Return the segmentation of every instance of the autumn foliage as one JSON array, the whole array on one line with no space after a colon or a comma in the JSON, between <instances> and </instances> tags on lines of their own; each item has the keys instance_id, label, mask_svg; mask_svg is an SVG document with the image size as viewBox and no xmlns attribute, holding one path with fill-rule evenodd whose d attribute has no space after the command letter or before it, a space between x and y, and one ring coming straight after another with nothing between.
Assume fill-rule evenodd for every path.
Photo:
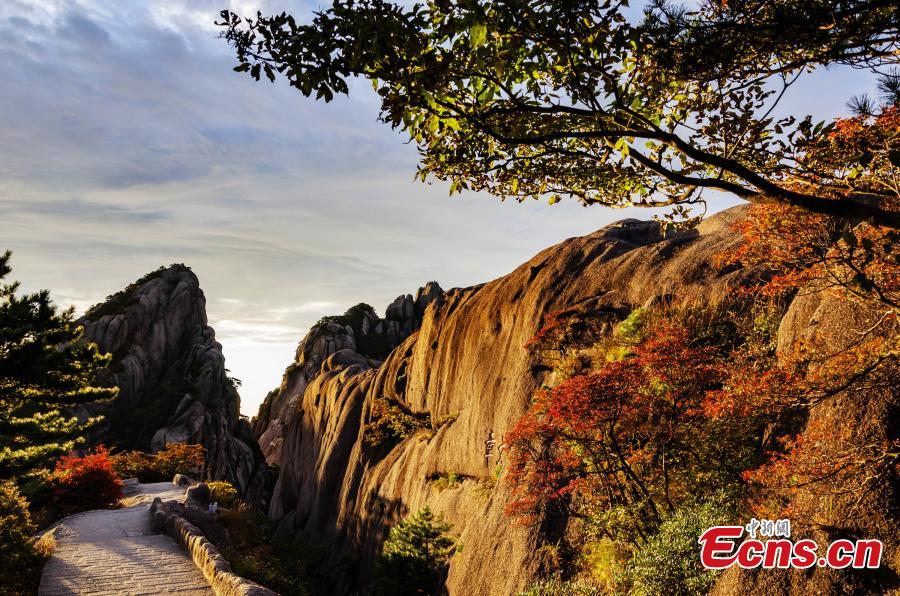
<instances>
[{"instance_id":1,"label":"autumn foliage","mask_svg":"<svg viewBox=\"0 0 900 596\"><path fill-rule=\"evenodd\" d=\"M758 267L767 274L751 291L759 295L772 296L823 290L852 301L870 317L870 323L838 347L812 336L792 346L784 346L780 358L782 365L745 384L753 389L749 393L732 392L730 397L743 397L734 403L718 399L715 408L747 413L773 410L783 403L786 386L793 404L809 407L848 392L866 401L900 384L897 362L900 351L900 326L897 315L900 298L900 233L865 221L852 221L818 215L789 206L756 205L734 226L745 242L724 259L732 263ZM808 517L804 507L826 496L842 496L851 504L877 480L898 471L897 441L885 436L853 436L847 424L826 424L814 419L801 431L784 434L767 450L762 465L744 472L743 477L754 491L753 505L759 514L792 514L796 520ZM840 119L799 146L797 160L802 167L795 171L790 182L799 192L816 192L837 200L859 195L892 210L900 209L900 110L896 104L877 106L859 104L856 116Z\"/></svg>"},{"instance_id":2,"label":"autumn foliage","mask_svg":"<svg viewBox=\"0 0 900 596\"><path fill-rule=\"evenodd\" d=\"M805 504L815 504L820 498L847 495L859 495L870 487L870 481L887 473L898 466L896 453L900 450L900 441L883 438L860 442L852 439L847 428L838 430L819 421L808 424L802 434L790 435L780 438L778 449L769 452L766 464L743 473L745 480L761 489L753 503L754 511L760 515L789 516L802 520L809 519Z\"/></svg>"},{"instance_id":3,"label":"autumn foliage","mask_svg":"<svg viewBox=\"0 0 900 596\"><path fill-rule=\"evenodd\" d=\"M50 479L53 489L53 501L61 514L70 514L88 510L114 507L122 496L122 483L113 470L112 462L108 449L102 446L83 456L73 455L64 456L58 461Z\"/></svg>"},{"instance_id":4,"label":"autumn foliage","mask_svg":"<svg viewBox=\"0 0 900 596\"><path fill-rule=\"evenodd\" d=\"M129 451L113 455L112 460L114 469L120 477L129 478L135 477L142 482L154 482L169 481L177 474L195 475L203 469L205 462L205 450L201 444L171 443L155 454L150 454L138 451Z\"/></svg>"},{"instance_id":5,"label":"autumn foliage","mask_svg":"<svg viewBox=\"0 0 900 596\"><path fill-rule=\"evenodd\" d=\"M543 513L564 513L576 516L623 507L640 520L630 529L640 536L657 523L663 514L707 477L721 457L714 454L713 443L702 440L710 435L714 422L704 407L709 394L722 390L726 372L712 348L693 345L688 329L676 323L663 323L648 332L644 340L633 348L629 357L609 362L593 373L573 377L553 388L539 391L532 407L506 438L511 448L509 479L513 486L513 496L506 513L532 519Z\"/></svg>"},{"instance_id":6,"label":"autumn foliage","mask_svg":"<svg viewBox=\"0 0 900 596\"><path fill-rule=\"evenodd\" d=\"M572 347L588 344L599 339L603 328L601 321L575 309L559 309L547 313L542 317L540 329L523 346L530 351L540 353L550 352L559 355L563 354Z\"/></svg>"},{"instance_id":7,"label":"autumn foliage","mask_svg":"<svg viewBox=\"0 0 900 596\"><path fill-rule=\"evenodd\" d=\"M771 295L809 286L833 289L851 298L875 302L894 309L900 306L900 233L893 229L820 215L796 207L773 205L753 205L748 216L734 225L746 242L726 258L729 262L761 266L771 272L771 278L755 289L761 293ZM900 107L886 105L876 114L863 114L837 121L821 134L811 137L802 145L797 158L803 166L792 178L792 185L798 190L825 193L835 199L865 193L871 200L893 209L900 209Z\"/></svg>"}]
</instances>

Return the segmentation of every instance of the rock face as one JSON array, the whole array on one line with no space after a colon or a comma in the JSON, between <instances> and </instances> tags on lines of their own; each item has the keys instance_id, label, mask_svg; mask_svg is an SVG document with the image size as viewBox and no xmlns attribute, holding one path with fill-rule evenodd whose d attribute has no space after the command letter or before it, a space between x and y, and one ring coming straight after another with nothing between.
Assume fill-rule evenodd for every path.
<instances>
[{"instance_id":1,"label":"rock face","mask_svg":"<svg viewBox=\"0 0 900 596\"><path fill-rule=\"evenodd\" d=\"M246 420L239 416L240 398L232 380L227 376L223 354L213 329L207 325L204 295L193 272L183 265L175 265L153 272L89 310L79 322L85 326L85 337L113 356L113 363L99 381L121 389L112 404L91 409L90 413L102 413L107 419L97 439L126 448L156 451L173 442L200 443L206 448L207 474L212 478L225 478L232 482L250 502L259 502L265 485L266 467Z\"/></svg>"},{"instance_id":2,"label":"rock face","mask_svg":"<svg viewBox=\"0 0 900 596\"><path fill-rule=\"evenodd\" d=\"M374 329L400 329L391 339L403 339L382 363L356 350L358 328L325 324L315 327L299 346L296 363L286 372L281 388L264 403L254 428L270 461L279 463L281 470L270 505L270 516L278 521L278 533L333 542L335 559L351 552L360 556L354 587L364 584L390 525L427 504L445 515L465 547L452 558L446 585L451 594L513 594L526 587L545 564L538 548L538 529L519 526L503 515L507 488L494 474L502 469L503 437L525 411L548 372L522 347L538 328L543 314L578 304L623 315L650 300L719 302L746 279L745 271L717 268L715 256L738 242L728 225L742 210L733 209L710 218L691 232L662 237L657 223L627 220L580 238L573 238L544 251L508 275L483 285L441 293L427 286L415 296L397 299ZM409 437L393 445L371 447L362 440L374 400L389 399L440 427L430 436ZM462 480L449 487L432 482L432 478L450 474Z\"/></svg>"},{"instance_id":3,"label":"rock face","mask_svg":"<svg viewBox=\"0 0 900 596\"><path fill-rule=\"evenodd\" d=\"M285 373L280 387L268 394L252 424L252 430L268 462L276 465L281 461L285 424L296 410L298 401L311 381L318 376L326 359L333 354L346 350L363 357L360 362L370 367L377 367L390 352L421 325L427 306L443 295L443 291L436 282L429 282L413 295L398 296L387 308L385 317L381 319L369 305L358 304L339 317L326 317L312 328L299 344L294 362Z\"/></svg>"}]
</instances>

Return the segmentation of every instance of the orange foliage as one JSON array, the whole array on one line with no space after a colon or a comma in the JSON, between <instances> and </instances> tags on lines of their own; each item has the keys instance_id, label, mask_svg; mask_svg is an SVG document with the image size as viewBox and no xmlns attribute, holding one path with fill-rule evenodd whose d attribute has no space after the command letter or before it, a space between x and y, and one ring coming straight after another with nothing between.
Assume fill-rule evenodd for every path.
<instances>
[{"instance_id":1,"label":"orange foliage","mask_svg":"<svg viewBox=\"0 0 900 596\"><path fill-rule=\"evenodd\" d=\"M869 487L870 481L880 476L893 466L895 473L899 464L895 452L900 446L900 440L890 441L886 439L864 441L854 440L848 426L839 432L834 426L817 420L809 423L803 434L780 438L781 450L769 453L769 460L762 466L744 473L744 479L762 489L754 508L757 515L774 517L789 515L802 522L808 521L809 511L805 504L814 504L825 495L843 495L860 493ZM811 501L795 498L804 494L815 498Z\"/></svg>"},{"instance_id":2,"label":"orange foliage","mask_svg":"<svg viewBox=\"0 0 900 596\"><path fill-rule=\"evenodd\" d=\"M756 290L771 295L808 286L834 288L853 298L877 302L895 309L900 305L900 235L897 231L863 222L849 222L788 206L772 205L753 205L747 218L734 225L746 240L740 248L725 257L726 262L763 266L774 275ZM892 106L883 108L880 114L837 120L829 132L810 139L803 144L797 158L800 165L791 181L794 190L840 199L849 199L874 202L888 209L900 209L900 108Z\"/></svg>"},{"instance_id":3,"label":"orange foliage","mask_svg":"<svg viewBox=\"0 0 900 596\"><path fill-rule=\"evenodd\" d=\"M537 352L556 352L562 355L570 348L576 345L587 345L599 339L602 326L601 321L595 319L585 313L572 309L559 309L545 314L542 318L541 326L534 336L529 339L524 346L526 349Z\"/></svg>"},{"instance_id":4,"label":"orange foliage","mask_svg":"<svg viewBox=\"0 0 900 596\"><path fill-rule=\"evenodd\" d=\"M136 477L141 482L152 482L169 481L178 473L190 475L195 475L203 469L205 462L205 450L201 444L170 443L162 450L154 454L150 454L138 451L130 451L112 455L113 468L119 476L126 478Z\"/></svg>"}]
</instances>

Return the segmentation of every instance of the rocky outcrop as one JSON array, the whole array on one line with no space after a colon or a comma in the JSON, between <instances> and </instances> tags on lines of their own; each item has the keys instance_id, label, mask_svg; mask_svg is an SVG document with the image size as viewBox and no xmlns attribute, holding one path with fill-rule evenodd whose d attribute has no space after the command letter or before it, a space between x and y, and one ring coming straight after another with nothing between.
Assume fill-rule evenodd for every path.
<instances>
[{"instance_id":1,"label":"rocky outcrop","mask_svg":"<svg viewBox=\"0 0 900 596\"><path fill-rule=\"evenodd\" d=\"M332 354L348 350L362 357L367 366L376 367L391 351L420 326L428 305L441 297L444 292L436 282L430 282L415 293L399 296L387 307L384 319L379 317L371 306L359 303L340 316L325 317L315 325L299 344L294 361L285 372L280 387L267 395L252 423L252 430L268 462L275 464L281 461L285 426L310 382L319 375L322 365Z\"/></svg>"},{"instance_id":2,"label":"rocky outcrop","mask_svg":"<svg viewBox=\"0 0 900 596\"><path fill-rule=\"evenodd\" d=\"M503 437L527 408L534 393L549 373L522 347L539 327L543 313L576 306L622 315L652 300L719 302L745 281L748 272L717 266L715 257L738 241L727 225L742 212L736 208L710 218L693 231L663 235L657 223L627 220L545 250L508 275L479 286L439 293L431 289L392 303L385 321L409 320L410 311L416 317L409 333L382 363L355 350L357 330L320 324L301 342L296 363L288 370L277 394L264 405L256 427L270 460L279 462L281 470L270 505L270 516L278 520L278 533L333 542L335 559L351 552L358 555L357 586L365 582L389 526L427 504L447 517L464 548L452 558L446 585L451 594L513 594L525 587L544 566L538 534L549 529L518 526L503 515L507 489L495 476L502 471ZM418 417L430 420L435 430L389 444L372 446L363 441L374 401L388 399ZM449 473L462 480L449 487L431 481Z\"/></svg>"},{"instance_id":3,"label":"rocky outcrop","mask_svg":"<svg viewBox=\"0 0 900 596\"><path fill-rule=\"evenodd\" d=\"M207 321L204 295L193 272L183 265L175 265L153 272L89 310L79 322L85 326L85 337L113 356L113 363L100 379L103 384L119 387L119 394L112 403L93 407L86 413L105 415L105 425L94 439L126 448L156 451L173 442L200 443L206 448L208 477L229 479L250 502L259 502L265 485L266 467L246 420L239 415L240 399L234 383L228 376L221 347Z\"/></svg>"}]
</instances>

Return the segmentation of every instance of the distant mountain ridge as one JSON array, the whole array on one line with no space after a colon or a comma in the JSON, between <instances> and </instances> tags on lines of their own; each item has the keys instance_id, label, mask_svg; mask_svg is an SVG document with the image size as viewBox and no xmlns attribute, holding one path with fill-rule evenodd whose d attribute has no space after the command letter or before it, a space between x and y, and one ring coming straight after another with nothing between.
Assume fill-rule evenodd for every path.
<instances>
[{"instance_id":1,"label":"distant mountain ridge","mask_svg":"<svg viewBox=\"0 0 900 596\"><path fill-rule=\"evenodd\" d=\"M319 375L322 364L333 354L346 350L355 353L362 364L375 367L398 345L420 326L428 305L442 297L443 291L437 282L431 281L413 294L400 295L387 307L384 318L379 317L372 307L362 303L350 308L344 315L323 317L300 342L296 351L295 360L285 372L280 387L267 395L252 422L253 433L269 463L277 464L280 460L286 421L293 417L293 413L309 382Z\"/></svg>"}]
</instances>

